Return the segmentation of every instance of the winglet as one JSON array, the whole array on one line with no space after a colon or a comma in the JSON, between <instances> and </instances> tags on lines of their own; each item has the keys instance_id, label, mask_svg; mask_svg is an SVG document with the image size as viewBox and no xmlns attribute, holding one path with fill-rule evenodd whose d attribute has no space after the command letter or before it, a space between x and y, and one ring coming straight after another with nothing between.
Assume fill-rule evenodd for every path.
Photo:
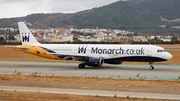
<instances>
[{"instance_id":1,"label":"winglet","mask_svg":"<svg viewBox=\"0 0 180 101\"><path fill-rule=\"evenodd\" d=\"M20 33L21 41L23 45L26 44L40 44L35 38L27 27L24 22L18 22L19 31Z\"/></svg>"}]
</instances>

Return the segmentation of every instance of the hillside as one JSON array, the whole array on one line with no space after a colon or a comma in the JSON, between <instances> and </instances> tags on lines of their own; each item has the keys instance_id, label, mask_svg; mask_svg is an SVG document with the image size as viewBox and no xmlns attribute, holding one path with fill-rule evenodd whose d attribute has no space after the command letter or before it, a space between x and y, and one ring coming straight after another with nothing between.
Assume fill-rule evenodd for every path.
<instances>
[{"instance_id":1,"label":"hillside","mask_svg":"<svg viewBox=\"0 0 180 101\"><path fill-rule=\"evenodd\" d=\"M126 1L120 1L101 7L83 11L75 13L67 14L57 13L47 14L43 14L43 13L27 15L26 17L13 18L9 19L0 19L0 27L13 26L18 26L15 24L19 21L26 21L32 23L34 28L65 27L73 26L77 28L95 28L98 26L99 28L103 28L120 29L136 31L149 32L153 33L154 32L165 33L171 32L179 33L179 30L171 29L171 26L179 26L180 24L180 11L179 13L180 5L180 0L128 0ZM166 25L168 26L164 29L160 28L157 27L160 25Z\"/></svg>"}]
</instances>

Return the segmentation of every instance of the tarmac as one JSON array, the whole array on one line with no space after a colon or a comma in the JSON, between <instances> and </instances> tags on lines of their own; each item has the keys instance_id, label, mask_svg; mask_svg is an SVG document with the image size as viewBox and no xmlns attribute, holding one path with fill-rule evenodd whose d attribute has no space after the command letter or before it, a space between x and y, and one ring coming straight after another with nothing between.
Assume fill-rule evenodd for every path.
<instances>
[{"instance_id":1,"label":"tarmac","mask_svg":"<svg viewBox=\"0 0 180 101\"><path fill-rule=\"evenodd\" d=\"M155 69L150 71L148 63L147 65L123 65L113 65L105 64L101 67L87 67L84 69L79 69L78 67L78 63L60 63L54 62L56 63L48 62L22 62L4 61L0 61L0 74L13 74L19 72L22 74L27 75L29 75L35 73L38 75L43 75L52 76L50 75L57 76L75 76L80 77L78 76L89 77L109 78L126 78L137 79L142 78L148 80L180 80L180 65L154 65Z\"/></svg>"}]
</instances>

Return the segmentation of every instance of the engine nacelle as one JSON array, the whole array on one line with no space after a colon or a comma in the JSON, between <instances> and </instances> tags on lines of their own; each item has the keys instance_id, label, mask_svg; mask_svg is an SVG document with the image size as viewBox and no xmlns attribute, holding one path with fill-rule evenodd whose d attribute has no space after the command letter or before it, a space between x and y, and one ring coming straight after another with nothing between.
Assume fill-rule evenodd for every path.
<instances>
[{"instance_id":1,"label":"engine nacelle","mask_svg":"<svg viewBox=\"0 0 180 101\"><path fill-rule=\"evenodd\" d=\"M89 58L85 60L85 65L90 66L97 67L102 66L103 62L103 59L99 58Z\"/></svg>"},{"instance_id":2,"label":"engine nacelle","mask_svg":"<svg viewBox=\"0 0 180 101\"><path fill-rule=\"evenodd\" d=\"M117 64L122 64L123 62L124 61L119 61L113 60L115 61L103 61L108 64L112 64L116 65Z\"/></svg>"}]
</instances>

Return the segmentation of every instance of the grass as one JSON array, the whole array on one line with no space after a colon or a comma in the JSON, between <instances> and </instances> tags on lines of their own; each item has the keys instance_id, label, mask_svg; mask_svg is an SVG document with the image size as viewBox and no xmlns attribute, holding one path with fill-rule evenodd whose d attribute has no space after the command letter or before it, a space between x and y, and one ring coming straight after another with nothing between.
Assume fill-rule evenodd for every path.
<instances>
[{"instance_id":1,"label":"grass","mask_svg":"<svg viewBox=\"0 0 180 101\"><path fill-rule=\"evenodd\" d=\"M21 75L21 72L17 72L17 75Z\"/></svg>"},{"instance_id":2,"label":"grass","mask_svg":"<svg viewBox=\"0 0 180 101\"><path fill-rule=\"evenodd\" d=\"M180 87L180 82L178 81L166 81L162 80L154 81L148 80L148 81L142 78L137 80L129 78L130 79L123 79L119 78L117 79L107 78L103 78L85 77L80 77L72 76L74 77L58 76L39 76L41 75L36 76L32 75L6 74L0 74L0 81L1 81L0 85L3 86L20 86L35 87L54 88L60 88L79 89L84 89L84 88L81 87L89 87L85 89L87 89L98 90L118 91L132 91L129 89L139 88L137 89L142 89L151 87L152 88L162 87L166 89L173 88L177 88L178 91ZM180 94L180 91L173 92L175 91L163 92L163 91L159 93L176 93ZM151 92L147 89L147 93ZM154 90L152 90L151 93L154 93ZM143 92L146 92L146 91L143 90ZM128 84L128 89L127 87ZM115 88L117 89L112 89Z\"/></svg>"},{"instance_id":3,"label":"grass","mask_svg":"<svg viewBox=\"0 0 180 101\"><path fill-rule=\"evenodd\" d=\"M23 92L17 92L19 91L15 92L5 91L4 92L0 92L0 99L3 101L10 101L8 100L13 101L162 101L162 100L150 99L144 99L132 98L128 97L126 98L110 97L91 96L82 96L76 95L60 94L55 94L43 93L39 93ZM163 100L164 101L172 101L170 100Z\"/></svg>"}]
</instances>

